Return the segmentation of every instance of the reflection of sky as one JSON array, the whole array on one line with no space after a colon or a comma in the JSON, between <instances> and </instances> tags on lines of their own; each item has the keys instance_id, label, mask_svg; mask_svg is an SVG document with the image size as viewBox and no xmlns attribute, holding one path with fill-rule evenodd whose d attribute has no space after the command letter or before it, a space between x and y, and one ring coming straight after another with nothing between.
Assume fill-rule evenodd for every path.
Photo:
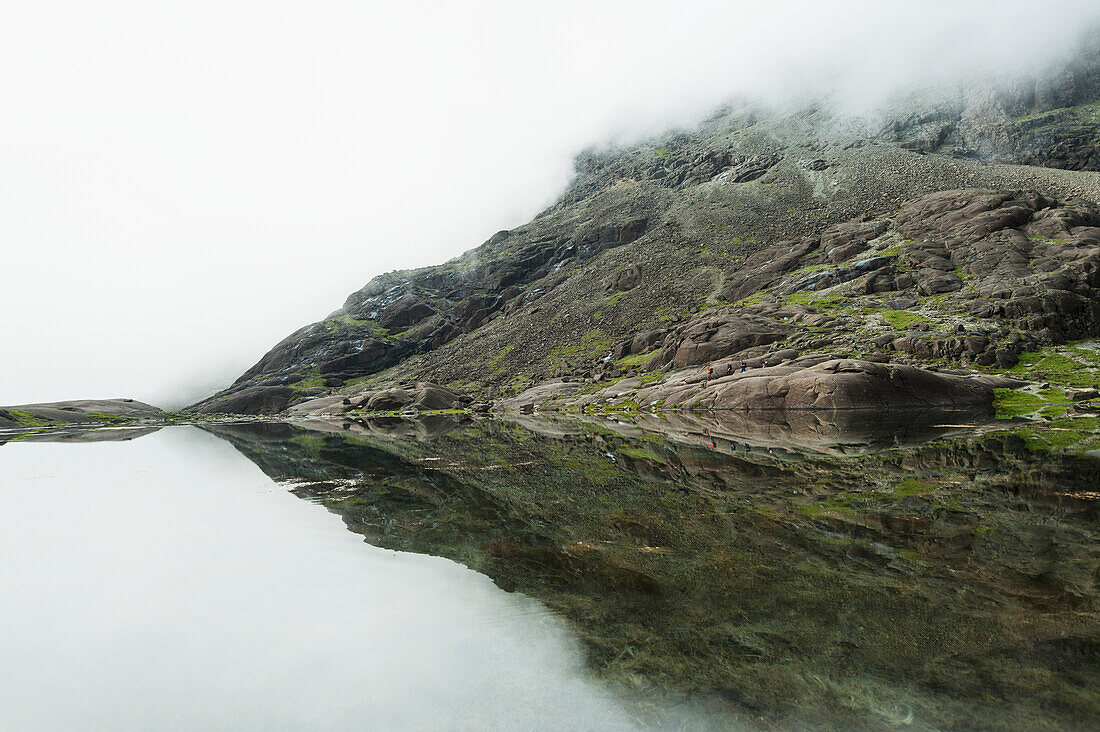
<instances>
[{"instance_id":1,"label":"reflection of sky","mask_svg":"<svg viewBox=\"0 0 1100 732\"><path fill-rule=\"evenodd\" d=\"M171 428L133 442L85 444L8 444L0 452L0 701L5 729L420 729L509 728L602 729L628 726L627 718L607 693L584 677L578 650L558 621L531 599L502 592L487 579L445 559L379 550L346 531L339 517L286 493L224 443L189 428Z\"/></svg>"}]
</instances>

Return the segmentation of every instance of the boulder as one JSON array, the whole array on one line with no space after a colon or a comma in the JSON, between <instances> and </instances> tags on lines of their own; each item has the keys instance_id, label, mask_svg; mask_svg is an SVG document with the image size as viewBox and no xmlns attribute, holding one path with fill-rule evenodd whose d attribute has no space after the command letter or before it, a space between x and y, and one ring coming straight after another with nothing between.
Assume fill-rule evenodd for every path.
<instances>
[{"instance_id":1,"label":"boulder","mask_svg":"<svg viewBox=\"0 0 1100 732\"><path fill-rule=\"evenodd\" d=\"M1100 398L1100 391L1094 388L1090 388L1078 389L1074 388L1065 390L1066 396L1072 401L1085 401Z\"/></svg>"},{"instance_id":2,"label":"boulder","mask_svg":"<svg viewBox=\"0 0 1100 732\"><path fill-rule=\"evenodd\" d=\"M528 389L513 397L502 400L494 406L494 410L509 411L532 411L536 406L552 400L574 395L581 388L582 384L577 382L570 382L559 379L551 379Z\"/></svg>"},{"instance_id":3,"label":"boulder","mask_svg":"<svg viewBox=\"0 0 1100 732\"><path fill-rule=\"evenodd\" d=\"M641 271L637 264L633 264L629 266L614 272L604 280L603 287L606 292L626 291L634 288L641 282L642 276Z\"/></svg>"},{"instance_id":4,"label":"boulder","mask_svg":"<svg viewBox=\"0 0 1100 732\"><path fill-rule=\"evenodd\" d=\"M722 380L706 387L683 405L689 408L720 409L881 409L944 407L987 407L992 405L993 393L991 388L962 377L939 374L911 366L874 363L862 360L835 359L802 369L763 369Z\"/></svg>"},{"instance_id":5,"label":"boulder","mask_svg":"<svg viewBox=\"0 0 1100 732\"><path fill-rule=\"evenodd\" d=\"M417 382L390 389L364 392L358 395L360 408L373 412L381 412L413 408L419 410L434 410L463 408L472 401L470 397L435 384L424 382Z\"/></svg>"},{"instance_id":6,"label":"boulder","mask_svg":"<svg viewBox=\"0 0 1100 732\"><path fill-rule=\"evenodd\" d=\"M403 328L418 322L435 313L434 309L427 303L412 294L407 294L398 299L383 310L377 319L378 324L385 328L392 329Z\"/></svg>"}]
</instances>

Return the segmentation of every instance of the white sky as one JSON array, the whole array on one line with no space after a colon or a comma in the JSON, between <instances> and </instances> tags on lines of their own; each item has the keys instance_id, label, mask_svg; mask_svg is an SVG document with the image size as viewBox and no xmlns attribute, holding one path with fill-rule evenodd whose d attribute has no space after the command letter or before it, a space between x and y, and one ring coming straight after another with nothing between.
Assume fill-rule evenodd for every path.
<instances>
[{"instance_id":1,"label":"white sky","mask_svg":"<svg viewBox=\"0 0 1100 732\"><path fill-rule=\"evenodd\" d=\"M573 153L588 144L690 122L735 92L787 96L829 86L858 104L872 104L891 91L917 82L939 83L966 74L1033 69L1068 51L1082 25L1100 20L1100 3L1090 1L1016 2L570 2L240 2L9 2L0 4L0 320L0 405L71 398L129 396L166 406L179 406L227 384L290 331L327 315L376 273L440 262L534 216L568 181Z\"/></svg>"}]
</instances>

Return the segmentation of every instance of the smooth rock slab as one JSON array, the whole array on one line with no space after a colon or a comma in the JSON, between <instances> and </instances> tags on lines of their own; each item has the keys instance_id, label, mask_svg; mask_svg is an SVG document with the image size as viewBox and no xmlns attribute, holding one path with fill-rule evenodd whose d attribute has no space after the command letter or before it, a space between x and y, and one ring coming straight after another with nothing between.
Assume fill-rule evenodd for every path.
<instances>
[{"instance_id":1,"label":"smooth rock slab","mask_svg":"<svg viewBox=\"0 0 1100 732\"><path fill-rule=\"evenodd\" d=\"M992 405L994 393L990 387L962 377L935 373L911 366L875 363L861 360L836 359L803 369L763 369L756 373L748 372L741 378L730 378L705 386L700 393L684 401L681 406L690 409L731 409L754 410L797 409L872 409L987 406Z\"/></svg>"}]
</instances>

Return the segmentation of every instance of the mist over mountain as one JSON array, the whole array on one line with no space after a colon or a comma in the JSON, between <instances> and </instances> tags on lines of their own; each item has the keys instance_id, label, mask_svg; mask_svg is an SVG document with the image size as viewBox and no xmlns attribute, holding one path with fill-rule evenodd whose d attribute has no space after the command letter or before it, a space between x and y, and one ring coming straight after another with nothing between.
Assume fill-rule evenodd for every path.
<instances>
[{"instance_id":1,"label":"mist over mountain","mask_svg":"<svg viewBox=\"0 0 1100 732\"><path fill-rule=\"evenodd\" d=\"M775 408L822 406L815 400L771 403L776 388L793 395L794 384L751 381L761 394L707 391L714 369L732 378L734 363L812 370L804 379L849 379L835 374L859 372L877 394L877 380L931 382L878 400L969 400L969 394L920 374L923 367L1013 368L1024 351L1095 335L1100 315L1100 209L1100 53L1077 44L1075 56L1026 75L985 79L897 94L889 105L858 111L839 97L766 102L751 100L730 103L698 125L632 142L591 148L577 157L574 179L560 199L526 224L496 233L481 246L441 265L380 275L352 294L328 318L293 332L222 392L194 407L200 411L262 413L444 408L494 402L507 408L550 404L592 392L591 384L610 383L602 397L642 404L725 407L753 404ZM859 406L867 394L841 399L832 406ZM847 358L873 365L836 367ZM692 369L708 374L701 384Z\"/></svg>"}]
</instances>

